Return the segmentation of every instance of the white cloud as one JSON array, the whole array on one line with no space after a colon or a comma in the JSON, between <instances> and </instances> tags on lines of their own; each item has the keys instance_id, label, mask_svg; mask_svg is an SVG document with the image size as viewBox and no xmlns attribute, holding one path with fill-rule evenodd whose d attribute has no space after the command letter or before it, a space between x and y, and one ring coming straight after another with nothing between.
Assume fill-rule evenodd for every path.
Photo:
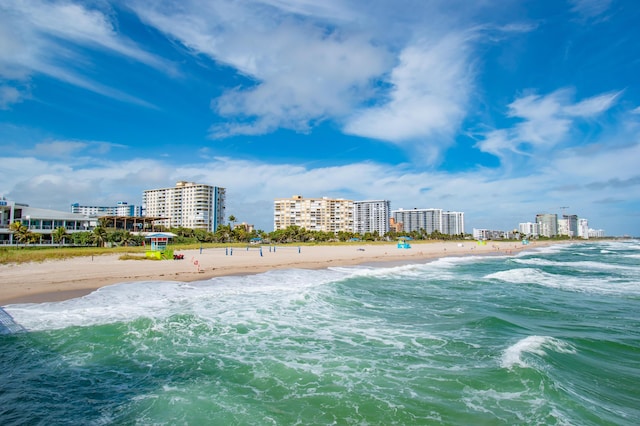
<instances>
[{"instance_id":1,"label":"white cloud","mask_svg":"<svg viewBox=\"0 0 640 426\"><path fill-rule=\"evenodd\" d=\"M16 201L25 202L37 207L67 210L70 202L111 205L120 200L139 205L144 189L172 186L179 180L189 180L227 188L227 213L267 231L272 231L273 199L298 194L308 197L344 197L357 200L382 198L391 200L393 209L432 207L465 212L469 233L472 227L511 229L521 222L534 220L536 212L556 212L559 206L569 205L574 213L591 220L592 225L613 232L634 231L640 233L639 228L624 221L624 217L632 208L618 210L615 204L599 203L604 200L622 200L639 208L640 181L637 170L637 160L640 156L640 145L613 146L607 145L564 149L545 159L544 163L528 170L525 176L513 176L501 169L480 169L456 174L432 171L416 171L404 165L388 165L366 162L331 167L311 168L294 164L275 164L218 157L195 163L176 166L167 160L132 159L124 162L96 161L82 157L72 164L53 157L0 158L5 167L0 171L0 193Z\"/></svg>"},{"instance_id":2,"label":"white cloud","mask_svg":"<svg viewBox=\"0 0 640 426\"><path fill-rule=\"evenodd\" d=\"M421 40L403 49L399 56L399 63L391 72L389 81L392 86L387 103L358 111L346 124L345 131L351 134L401 143L421 141L434 134L443 134L449 137L457 129L465 113L465 105L472 87L472 71L468 61L469 39L462 34L452 34L440 40Z\"/></svg>"},{"instance_id":3,"label":"white cloud","mask_svg":"<svg viewBox=\"0 0 640 426\"><path fill-rule=\"evenodd\" d=\"M119 35L107 15L101 11L65 1L52 1L26 0L17 2L3 2L0 6L0 77L16 84L27 79L34 74L43 74L57 79L109 97L146 106L152 106L145 102L119 90L96 82L83 76L76 68L80 67L92 67L91 63L77 51L76 47L80 46L108 51L132 59L161 70L173 70L171 64L141 49L131 41Z\"/></svg>"},{"instance_id":4,"label":"white cloud","mask_svg":"<svg viewBox=\"0 0 640 426\"><path fill-rule=\"evenodd\" d=\"M612 92L599 95L584 100L573 105L569 105L564 108L564 112L571 116L578 117L589 117L597 115L604 112L612 107L617 99L622 95L622 90L617 92Z\"/></svg>"},{"instance_id":5,"label":"white cloud","mask_svg":"<svg viewBox=\"0 0 640 426\"><path fill-rule=\"evenodd\" d=\"M611 92L598 95L573 103L573 91L569 89L561 89L546 95L528 94L517 99L508 105L508 116L519 121L510 128L500 129L486 132L482 140L477 145L481 150L503 158L509 152L523 153L525 146L534 151L549 149L566 140L578 120L589 119L605 112L611 108L622 92Z\"/></svg>"},{"instance_id":6,"label":"white cloud","mask_svg":"<svg viewBox=\"0 0 640 426\"><path fill-rule=\"evenodd\" d=\"M9 109L10 105L15 104L20 102L24 99L24 95L17 88L8 86L0 86L0 110L5 109Z\"/></svg>"},{"instance_id":7,"label":"white cloud","mask_svg":"<svg viewBox=\"0 0 640 426\"><path fill-rule=\"evenodd\" d=\"M569 0L569 3L572 5L571 10L574 13L578 14L581 18L586 19L595 18L601 15L608 10L611 4L612 0Z\"/></svg>"},{"instance_id":8,"label":"white cloud","mask_svg":"<svg viewBox=\"0 0 640 426\"><path fill-rule=\"evenodd\" d=\"M303 132L308 130L311 124L325 119L345 116L355 104L368 100L372 93L372 82L391 67L393 58L384 44L374 43L368 31L352 31L350 26L330 25L319 19L304 19L291 15L291 10L310 5L287 2L289 9L258 7L254 4L221 1L204 5L198 2L184 2L177 8L138 1L134 8L143 20L176 39L197 54L204 54L221 63L231 66L256 83L230 89L211 103L216 113L226 118L226 124L214 126L211 131L212 137L223 137L240 134L262 134L283 127ZM284 2L269 2L281 6ZM342 15L336 20L341 21L346 17Z\"/></svg>"}]
</instances>

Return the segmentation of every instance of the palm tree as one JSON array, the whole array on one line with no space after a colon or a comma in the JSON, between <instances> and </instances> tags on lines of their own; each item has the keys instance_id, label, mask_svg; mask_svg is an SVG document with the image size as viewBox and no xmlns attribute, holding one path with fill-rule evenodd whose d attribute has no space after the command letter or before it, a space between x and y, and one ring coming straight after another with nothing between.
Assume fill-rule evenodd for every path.
<instances>
[{"instance_id":1,"label":"palm tree","mask_svg":"<svg viewBox=\"0 0 640 426\"><path fill-rule=\"evenodd\" d=\"M28 244L31 240L32 234L28 227L20 222L21 221L16 221L10 225L10 231L12 231L17 242L24 243Z\"/></svg>"},{"instance_id":2,"label":"palm tree","mask_svg":"<svg viewBox=\"0 0 640 426\"><path fill-rule=\"evenodd\" d=\"M231 230L233 230L234 226L233 226L236 220L236 217L234 215L230 215L229 218L230 223L231 221Z\"/></svg>"},{"instance_id":3,"label":"palm tree","mask_svg":"<svg viewBox=\"0 0 640 426\"><path fill-rule=\"evenodd\" d=\"M63 227L57 227L52 234L52 238L54 242L59 244L60 245L64 244L64 240L67 235L68 235L65 228Z\"/></svg>"},{"instance_id":4,"label":"palm tree","mask_svg":"<svg viewBox=\"0 0 640 426\"><path fill-rule=\"evenodd\" d=\"M102 247L104 247L104 245L108 238L106 229L104 227L98 226L93 231L92 237L97 246Z\"/></svg>"}]
</instances>

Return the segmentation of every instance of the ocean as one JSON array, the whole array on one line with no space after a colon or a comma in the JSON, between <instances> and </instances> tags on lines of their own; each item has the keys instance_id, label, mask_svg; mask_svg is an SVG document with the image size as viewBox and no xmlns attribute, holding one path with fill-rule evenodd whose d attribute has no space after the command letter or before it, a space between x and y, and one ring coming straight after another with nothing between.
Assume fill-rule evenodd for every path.
<instances>
[{"instance_id":1,"label":"ocean","mask_svg":"<svg viewBox=\"0 0 640 426\"><path fill-rule=\"evenodd\" d=\"M0 335L0 425L553 425L640 425L640 240L564 244L532 250L512 256L452 257L419 264L278 270L256 275L223 277L195 283L143 282L105 287L87 296L63 302L7 305L4 309L28 332Z\"/></svg>"}]
</instances>

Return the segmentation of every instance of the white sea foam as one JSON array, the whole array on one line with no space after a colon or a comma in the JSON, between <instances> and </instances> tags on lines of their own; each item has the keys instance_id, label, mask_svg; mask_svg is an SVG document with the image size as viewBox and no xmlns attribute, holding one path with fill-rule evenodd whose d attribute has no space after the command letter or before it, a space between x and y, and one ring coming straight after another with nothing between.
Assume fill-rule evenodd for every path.
<instances>
[{"instance_id":1,"label":"white sea foam","mask_svg":"<svg viewBox=\"0 0 640 426\"><path fill-rule=\"evenodd\" d=\"M570 291L615 295L640 294L640 282L628 280L620 280L613 278L589 278L573 276L551 274L536 268L516 268L485 275L485 279L501 281L516 284L529 284L538 285Z\"/></svg>"},{"instance_id":2,"label":"white sea foam","mask_svg":"<svg viewBox=\"0 0 640 426\"><path fill-rule=\"evenodd\" d=\"M571 345L559 339L547 336L535 336L529 336L520 340L505 350L502 355L501 362L501 367L510 369L516 366L525 367L531 367L525 359L525 355L536 355L543 358L547 353L548 350L559 353L567 353L572 354L576 353L575 348Z\"/></svg>"},{"instance_id":3,"label":"white sea foam","mask_svg":"<svg viewBox=\"0 0 640 426\"><path fill-rule=\"evenodd\" d=\"M262 274L243 276L232 276L216 278L206 281L189 283L167 282L140 282L114 285L101 288L83 297L64 301L35 304L15 304L5 307L19 323L29 330L58 329L73 326L87 326L133 320L140 317L153 318L163 318L178 313L190 312L208 317L235 309L255 309L262 304L288 302L303 299L310 289L336 281L345 275L341 272L326 270L290 270L272 271ZM250 304L248 300L255 302Z\"/></svg>"},{"instance_id":4,"label":"white sea foam","mask_svg":"<svg viewBox=\"0 0 640 426\"><path fill-rule=\"evenodd\" d=\"M520 259L514 259L513 262L526 265L547 266L566 267L581 270L604 270L619 271L623 270L632 271L639 271L639 268L636 266L618 265L610 263L594 261L575 261L571 262L557 261L541 258L522 258Z\"/></svg>"}]
</instances>

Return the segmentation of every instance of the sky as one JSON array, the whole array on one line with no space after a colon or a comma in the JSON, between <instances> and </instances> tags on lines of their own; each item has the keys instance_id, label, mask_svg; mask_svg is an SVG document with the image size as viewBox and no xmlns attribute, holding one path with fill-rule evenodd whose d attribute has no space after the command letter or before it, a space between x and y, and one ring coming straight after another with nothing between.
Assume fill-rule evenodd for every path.
<instances>
[{"instance_id":1,"label":"sky","mask_svg":"<svg viewBox=\"0 0 640 426\"><path fill-rule=\"evenodd\" d=\"M522 222L534 222L536 213L576 214L608 235L640 235L640 3L635 0L176 0L79 1L13 0L0 2L0 196L35 207L69 211L70 204L113 206L120 201L141 205L143 190L172 187L182 180L226 188L226 214L268 232L273 231L273 199L295 196L391 201L391 209L435 208L465 212L466 233L476 228L512 230Z\"/></svg>"}]
</instances>

